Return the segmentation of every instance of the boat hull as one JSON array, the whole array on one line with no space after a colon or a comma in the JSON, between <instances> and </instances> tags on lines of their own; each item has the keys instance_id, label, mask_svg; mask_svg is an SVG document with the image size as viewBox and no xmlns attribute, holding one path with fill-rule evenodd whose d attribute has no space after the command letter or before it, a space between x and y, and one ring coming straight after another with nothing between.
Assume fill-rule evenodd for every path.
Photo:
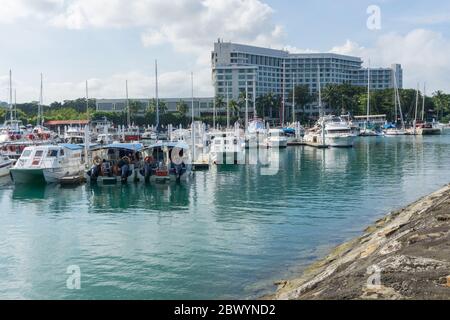
<instances>
[{"instance_id":1,"label":"boat hull","mask_svg":"<svg viewBox=\"0 0 450 320\"><path fill-rule=\"evenodd\" d=\"M14 169L14 168L10 170L10 171L12 179L15 184L45 184L46 182L43 169Z\"/></svg>"},{"instance_id":2,"label":"boat hull","mask_svg":"<svg viewBox=\"0 0 450 320\"><path fill-rule=\"evenodd\" d=\"M13 161L9 161L11 162L7 162L0 165L0 177L4 177L9 175L10 173L10 169L11 169L13 165Z\"/></svg>"},{"instance_id":3,"label":"boat hull","mask_svg":"<svg viewBox=\"0 0 450 320\"><path fill-rule=\"evenodd\" d=\"M341 147L345 148L346 147L350 148L354 146L355 137L353 136L339 136L333 137L327 136L325 139L325 144L331 147Z\"/></svg>"}]
</instances>

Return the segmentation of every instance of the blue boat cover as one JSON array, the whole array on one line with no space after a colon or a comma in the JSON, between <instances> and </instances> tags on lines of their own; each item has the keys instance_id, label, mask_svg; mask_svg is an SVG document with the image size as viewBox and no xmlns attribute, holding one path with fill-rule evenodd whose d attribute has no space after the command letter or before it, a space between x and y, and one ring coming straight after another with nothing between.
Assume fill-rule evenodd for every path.
<instances>
[{"instance_id":1,"label":"blue boat cover","mask_svg":"<svg viewBox=\"0 0 450 320\"><path fill-rule=\"evenodd\" d=\"M295 134L295 129L291 128L283 128L284 133L289 134Z\"/></svg>"}]
</instances>

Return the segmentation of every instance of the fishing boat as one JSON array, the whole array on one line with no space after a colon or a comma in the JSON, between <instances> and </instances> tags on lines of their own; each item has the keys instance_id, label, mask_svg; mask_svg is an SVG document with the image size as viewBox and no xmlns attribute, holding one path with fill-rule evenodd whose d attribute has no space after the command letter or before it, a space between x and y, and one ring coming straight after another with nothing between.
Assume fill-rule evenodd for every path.
<instances>
[{"instance_id":1,"label":"fishing boat","mask_svg":"<svg viewBox=\"0 0 450 320\"><path fill-rule=\"evenodd\" d=\"M192 167L191 154L189 145L180 141L178 142L160 142L150 146L143 151L144 161L144 165L140 173L146 182L152 182L161 183L179 181L188 181L192 175Z\"/></svg>"},{"instance_id":2,"label":"fishing boat","mask_svg":"<svg viewBox=\"0 0 450 320\"><path fill-rule=\"evenodd\" d=\"M86 173L86 178L89 183L94 183L106 185L121 183L127 183L143 181L143 178L139 171L143 166L143 154L142 156L143 145L139 143L114 143L91 149L92 165Z\"/></svg>"},{"instance_id":3,"label":"fishing boat","mask_svg":"<svg viewBox=\"0 0 450 320\"><path fill-rule=\"evenodd\" d=\"M83 150L81 146L68 144L62 144L58 145L46 145L26 147L14 167L10 170L13 181L17 184L27 184L36 182L45 183L55 183L65 177L79 175L82 173L84 165Z\"/></svg>"},{"instance_id":4,"label":"fishing boat","mask_svg":"<svg viewBox=\"0 0 450 320\"><path fill-rule=\"evenodd\" d=\"M266 138L265 142L265 146L269 148L286 148L288 144L288 139L285 134L285 132L281 129L269 129L267 138Z\"/></svg>"},{"instance_id":5,"label":"fishing boat","mask_svg":"<svg viewBox=\"0 0 450 320\"><path fill-rule=\"evenodd\" d=\"M2 177L6 176L10 174L10 169L13 167L14 161L10 159L6 156L2 155L0 155L0 177Z\"/></svg>"},{"instance_id":6,"label":"fishing boat","mask_svg":"<svg viewBox=\"0 0 450 320\"><path fill-rule=\"evenodd\" d=\"M210 156L210 163L217 165L228 165L241 164L245 163L245 140L240 135L235 132L216 132L209 135L211 143Z\"/></svg>"},{"instance_id":7,"label":"fishing boat","mask_svg":"<svg viewBox=\"0 0 450 320\"><path fill-rule=\"evenodd\" d=\"M416 126L416 134L419 135L441 135L442 133L442 129L433 123L429 123L425 122L427 123L418 123Z\"/></svg>"}]
</instances>

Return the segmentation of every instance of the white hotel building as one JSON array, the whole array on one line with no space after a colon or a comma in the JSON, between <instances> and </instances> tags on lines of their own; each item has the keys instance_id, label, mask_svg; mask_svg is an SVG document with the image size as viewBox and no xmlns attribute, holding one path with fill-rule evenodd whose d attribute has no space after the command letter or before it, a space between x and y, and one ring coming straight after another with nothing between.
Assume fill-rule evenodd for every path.
<instances>
[{"instance_id":1,"label":"white hotel building","mask_svg":"<svg viewBox=\"0 0 450 320\"><path fill-rule=\"evenodd\" d=\"M219 41L214 44L214 50L211 54L212 66L212 82L215 92L215 96L220 96L231 99L238 100L240 93L247 89L251 101L255 92L257 97L269 93L285 97L286 119L289 117L292 98L290 94L294 85L308 85L312 94L318 90L318 70L320 66L321 88L329 84L340 84L347 83L359 86L367 86L368 69L362 67L363 62L361 58L330 53L318 53L292 54L287 51L270 49ZM383 68L371 68L370 72L372 89L394 88L394 73L399 88L403 88L403 71L401 65L394 63L391 67ZM126 101L122 99L98 99L97 104L97 111L122 112L126 110ZM194 110L196 116L208 114L213 114L214 98L194 98ZM166 99L162 98L168 108L168 112L175 112L177 102L182 100L191 108L191 99L170 98ZM318 114L317 104L313 104L306 107L306 112L314 115ZM139 99L145 106L149 104L150 99ZM224 110L218 112L224 114ZM254 109L250 106L250 111Z\"/></svg>"},{"instance_id":2,"label":"white hotel building","mask_svg":"<svg viewBox=\"0 0 450 320\"><path fill-rule=\"evenodd\" d=\"M285 97L285 106L291 105L290 93L294 85L308 85L312 94L318 90L318 71L320 66L320 76L322 88L328 84L340 84L347 83L359 86L367 86L368 69L362 67L363 62L361 58L330 53L318 53L292 54L287 51L264 48L219 41L214 46L214 50L211 55L212 63L212 79L216 96L227 96L231 99L238 99L240 92L248 90L250 98L256 93L256 97L269 93ZM399 88L403 88L403 71L401 65L395 63L389 68L371 68L371 88L376 89L394 88L394 72L396 75L397 83ZM317 113L317 107L309 106L306 112Z\"/></svg>"}]
</instances>

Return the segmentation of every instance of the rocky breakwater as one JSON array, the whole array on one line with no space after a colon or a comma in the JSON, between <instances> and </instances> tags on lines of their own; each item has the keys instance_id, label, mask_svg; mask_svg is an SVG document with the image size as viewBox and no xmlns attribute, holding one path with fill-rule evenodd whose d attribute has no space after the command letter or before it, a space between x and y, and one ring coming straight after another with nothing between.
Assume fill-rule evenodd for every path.
<instances>
[{"instance_id":1,"label":"rocky breakwater","mask_svg":"<svg viewBox=\"0 0 450 320\"><path fill-rule=\"evenodd\" d=\"M391 213L365 230L365 234L336 248L324 259L310 266L299 279L278 282L278 291L269 298L286 300L287 299L450 299L450 185L398 211Z\"/></svg>"}]
</instances>

